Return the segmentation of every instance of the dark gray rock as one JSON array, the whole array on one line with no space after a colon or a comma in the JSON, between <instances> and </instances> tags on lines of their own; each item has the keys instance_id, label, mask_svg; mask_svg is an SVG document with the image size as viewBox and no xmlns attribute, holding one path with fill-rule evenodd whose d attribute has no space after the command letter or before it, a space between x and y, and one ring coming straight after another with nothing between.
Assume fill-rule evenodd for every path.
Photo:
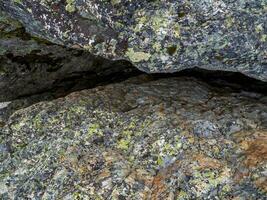
<instances>
[{"instance_id":1,"label":"dark gray rock","mask_svg":"<svg viewBox=\"0 0 267 200\"><path fill-rule=\"evenodd\" d=\"M260 95L256 98L246 95L239 91L232 91L223 87L215 88L193 78L173 78L154 80L147 76L142 76L123 82L94 88L73 93L65 97L50 101L45 101L15 112L9 119L5 127L0 128L0 199L7 199L155 199L265 199L267 176L266 172L267 156L267 126L266 122L267 106L265 95Z\"/></svg>"},{"instance_id":2,"label":"dark gray rock","mask_svg":"<svg viewBox=\"0 0 267 200\"><path fill-rule=\"evenodd\" d=\"M219 70L239 72L264 81L267 81L267 0L238 0L234 1L226 0L209 1L205 0L184 0L146 1L114 0L110 1L90 0L72 0L62 1L38 0L34 1L26 0L1 0L0 7L15 18L21 21L29 33L56 43L68 46L78 45L95 55L100 55L106 58L115 59L127 59L132 62L141 70L152 73L159 72L175 72L187 68L197 67L212 70Z\"/></svg>"}]
</instances>

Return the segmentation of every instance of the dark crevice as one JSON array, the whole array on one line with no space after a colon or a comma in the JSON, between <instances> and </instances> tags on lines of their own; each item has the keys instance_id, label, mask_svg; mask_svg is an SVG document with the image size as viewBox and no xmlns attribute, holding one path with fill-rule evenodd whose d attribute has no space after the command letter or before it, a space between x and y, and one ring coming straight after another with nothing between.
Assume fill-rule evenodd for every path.
<instances>
[{"instance_id":1,"label":"dark crevice","mask_svg":"<svg viewBox=\"0 0 267 200\"><path fill-rule=\"evenodd\" d=\"M52 87L46 90L39 91L38 93L31 93L20 96L16 99L21 99L30 97L33 95L37 95L50 94L51 97L56 98L62 97L67 95L72 92L81 90L88 89L109 84L116 83L126 80L129 78L144 74L151 80L156 80L164 78L179 77L191 77L197 79L206 83L220 90L220 88L228 88L229 91L236 92L247 92L258 93L262 95L267 95L267 83L253 78L248 77L240 73L233 72L217 71L212 71L201 69L196 68L192 69L187 69L180 72L175 73L157 74L147 74L138 70L126 61L120 61L109 64L117 67L115 72L112 68L108 67L105 69L102 68L102 71L85 71L73 72L67 76L61 79L55 80Z\"/></svg>"},{"instance_id":2,"label":"dark crevice","mask_svg":"<svg viewBox=\"0 0 267 200\"><path fill-rule=\"evenodd\" d=\"M51 66L56 65L63 59L57 58L58 59L53 59L53 58L49 56L52 56L48 54L46 55L38 55L38 53L41 53L37 50L35 50L31 52L31 53L24 56L15 56L11 53L6 54L7 58L8 58L13 62L20 64L31 65L29 64L36 63L45 63L51 65Z\"/></svg>"},{"instance_id":3,"label":"dark crevice","mask_svg":"<svg viewBox=\"0 0 267 200\"><path fill-rule=\"evenodd\" d=\"M142 72L129 64L131 63L118 61L119 62L115 62L108 64L113 66L112 68L108 67L104 69L99 70L83 71L78 71L69 73L66 77L59 79L54 80L53 84L50 88L39 91L38 95L48 94L54 98L57 98L65 96L70 93L76 91L93 88L101 85L105 85L113 83L120 82L132 77L142 74ZM20 96L16 99L22 99L30 97L33 95L37 95L37 93L29 93ZM113 69L116 68L116 70Z\"/></svg>"},{"instance_id":4,"label":"dark crevice","mask_svg":"<svg viewBox=\"0 0 267 200\"><path fill-rule=\"evenodd\" d=\"M219 89L222 88L228 88L230 91L239 92L243 91L257 93L264 95L267 95L267 83L253 78L248 77L240 73L234 72L217 71L213 71L196 68L188 69L175 73L147 74L138 70L127 61L116 61L111 63L104 69L102 68L98 71L97 69L90 71L79 71L68 74L68 76L55 80L54 81L53 85L49 88L41 90L37 93L30 93L19 96L17 99L22 99L37 95L49 94L54 98L62 97L72 92L95 87L108 84L121 82L129 78L144 74L151 80L155 80L164 78L179 77L190 77L195 78ZM16 58L16 62L27 65L29 59ZM58 69L54 68L55 69L49 69L50 72L56 71ZM115 66L116 70L113 70Z\"/></svg>"},{"instance_id":5,"label":"dark crevice","mask_svg":"<svg viewBox=\"0 0 267 200\"><path fill-rule=\"evenodd\" d=\"M3 122L7 120L10 115L15 111L19 109L24 108L41 101L51 100L68 95L69 93L80 90L93 88L95 87L123 81L131 77L137 76L143 73L126 61L117 61L108 63L105 68L97 69L89 71L78 71L72 72L66 76L59 79L54 80L53 85L46 89L39 90L38 92L30 93L18 96L9 106L4 109L0 109L0 127L3 126ZM96 61L95 65L100 64L104 64L100 61Z\"/></svg>"},{"instance_id":6,"label":"dark crevice","mask_svg":"<svg viewBox=\"0 0 267 200\"><path fill-rule=\"evenodd\" d=\"M264 82L251 78L239 73L220 71L212 71L200 69L197 68L184 70L180 72L169 74L146 74L138 70L127 61L115 61L117 62L112 62L104 69L92 71L82 71L69 74L69 76L63 78L55 81L52 87L45 90L41 90L37 93L31 93L20 96L10 104L7 108L0 110L0 117L2 116L2 123L0 119L1 125L14 111L28 106L41 101L51 100L68 95L72 92L96 87L123 81L129 78L143 74L151 81L165 78L178 77L190 77L205 82L219 92L223 88L224 92L226 89L230 92L248 92L253 94L257 93L254 98L262 97L267 95L267 82ZM117 69L114 71L114 66Z\"/></svg>"},{"instance_id":7,"label":"dark crevice","mask_svg":"<svg viewBox=\"0 0 267 200\"><path fill-rule=\"evenodd\" d=\"M265 95L267 95L267 82L265 82L247 76L241 73L237 72L219 71L215 71L196 68L192 68L194 69L186 69L182 71L176 73L168 74L155 74L151 75L155 78L184 77L182 76L188 77L193 77L210 85L219 88L227 88L230 90L238 92L244 91L248 92L259 93Z\"/></svg>"},{"instance_id":8,"label":"dark crevice","mask_svg":"<svg viewBox=\"0 0 267 200\"><path fill-rule=\"evenodd\" d=\"M265 82L248 77L240 73L221 71L211 71L197 68L189 69L174 73L147 74L139 70L129 62L124 60L116 61L112 61L102 58L94 56L83 50L68 48L57 45L46 47L41 46L24 54L8 52L3 56L0 56L0 73L2 69L7 75L6 87L2 87L3 93L0 99L13 100L11 104L6 109L0 109L0 124L1 122L1 117L7 119L14 111L44 100L51 100L68 95L72 92L120 82L132 77L144 74L150 81L164 78L179 77L191 77L204 82L218 90L219 93L221 88L226 88L231 92L239 92L260 93L256 96L267 96L267 82ZM176 52L176 48L171 46L168 50L170 55Z\"/></svg>"}]
</instances>

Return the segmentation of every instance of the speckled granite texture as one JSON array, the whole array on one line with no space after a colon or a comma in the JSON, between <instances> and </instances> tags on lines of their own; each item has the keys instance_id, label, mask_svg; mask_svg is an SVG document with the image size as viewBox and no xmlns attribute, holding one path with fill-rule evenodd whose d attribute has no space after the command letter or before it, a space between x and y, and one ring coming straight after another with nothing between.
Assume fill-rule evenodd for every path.
<instances>
[{"instance_id":1,"label":"speckled granite texture","mask_svg":"<svg viewBox=\"0 0 267 200\"><path fill-rule=\"evenodd\" d=\"M129 199L134 200L149 199L266 199L267 185L267 96L248 92L234 91L224 88L215 88L193 78L174 78L151 80L144 75L127 81L73 93L66 97L50 101L45 101L17 111L0 130L0 199L104 199Z\"/></svg>"},{"instance_id":2,"label":"speckled granite texture","mask_svg":"<svg viewBox=\"0 0 267 200\"><path fill-rule=\"evenodd\" d=\"M189 200L193 199L260 200L267 200L267 98L266 94L267 68L267 0L153 0L146 1L112 0L0 0L0 101L13 101L0 104L0 199L7 200L42 200L112 200ZM213 70L239 72L259 80L257 84L254 80L234 75L230 78L214 80L208 72L204 72L206 78L182 77L172 77L164 78L145 74L125 80L127 75L134 76L141 73L128 62L132 63L140 70L151 73L162 72L173 72L195 67ZM72 90L78 90L85 87L88 89L69 94ZM234 77L239 80L226 83ZM241 79L247 81L240 86ZM98 86L100 82L110 83ZM116 65L112 60L120 60Z\"/></svg>"},{"instance_id":3,"label":"speckled granite texture","mask_svg":"<svg viewBox=\"0 0 267 200\"><path fill-rule=\"evenodd\" d=\"M187 68L198 67L213 70L220 70L240 72L252 77L265 81L267 80L267 0L218 0L214 1L208 0L155 0L151 1L137 0L133 1L129 0L68 0L64 1L58 0L1 0L0 7L14 17L20 20L31 34L44 38L56 43L76 48L84 48L93 54L112 59L127 59L133 63L141 70L152 73L159 72L174 72Z\"/></svg>"}]
</instances>

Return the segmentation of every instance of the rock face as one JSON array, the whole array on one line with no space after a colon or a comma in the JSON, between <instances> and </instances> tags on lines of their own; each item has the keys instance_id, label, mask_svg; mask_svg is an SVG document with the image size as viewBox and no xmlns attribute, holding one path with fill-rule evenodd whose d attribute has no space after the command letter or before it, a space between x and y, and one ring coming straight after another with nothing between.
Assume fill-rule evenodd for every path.
<instances>
[{"instance_id":1,"label":"rock face","mask_svg":"<svg viewBox=\"0 0 267 200\"><path fill-rule=\"evenodd\" d=\"M0 199L62 199L66 200L79 199L137 199L180 199L267 199L267 98L266 86L267 76L267 0L261 0L180 0L148 1L114 0L108 1L90 0L0 0ZM239 88L238 84L224 83L220 80L210 80L210 85L192 77L179 77L159 78L159 76L143 75L121 82L120 81L140 73L137 68L149 73L164 72L174 72L194 67L225 71L240 72L260 80L258 84L248 81L242 87L254 88L253 92ZM70 92L93 87L88 89L65 95ZM211 79L208 72L204 78ZM128 61L138 66L135 69ZM108 81L109 85L98 86Z\"/></svg>"},{"instance_id":2,"label":"rock face","mask_svg":"<svg viewBox=\"0 0 267 200\"><path fill-rule=\"evenodd\" d=\"M144 75L121 83L113 84L73 93L66 97L51 101L39 103L18 111L11 117L5 127L0 130L0 193L1 199L182 199L265 199L267 190L266 166L267 162L267 96L246 92L232 91L226 88L215 88L193 78L172 78L156 80L151 80Z\"/></svg>"},{"instance_id":3,"label":"rock face","mask_svg":"<svg viewBox=\"0 0 267 200\"><path fill-rule=\"evenodd\" d=\"M141 70L152 73L157 72L174 72L187 68L198 67L213 70L221 70L239 72L267 82L267 0L238 0L234 1L226 0L209 1L205 0L179 0L149 1L113 0L109 1L91 0L68 0L64 1L58 0L53 1L49 0L1 0L0 7L15 18L20 20L30 33L56 43L68 46L81 47L96 55L100 55L106 58L115 59L126 59L132 62Z\"/></svg>"},{"instance_id":4,"label":"rock face","mask_svg":"<svg viewBox=\"0 0 267 200\"><path fill-rule=\"evenodd\" d=\"M85 86L88 88L104 81L107 79L112 80L113 77L120 76L126 78L130 72L135 73L137 69L126 63L114 62L94 56L87 52L76 49L71 49L58 45L53 44L47 41L32 36L26 33L23 26L19 22L12 19L4 12L0 10L0 95L0 101L6 101L20 97L34 94L44 92L48 90L54 89L58 90L58 96L66 90L72 89L76 90ZM81 80L79 84L76 84L79 79Z\"/></svg>"}]
</instances>

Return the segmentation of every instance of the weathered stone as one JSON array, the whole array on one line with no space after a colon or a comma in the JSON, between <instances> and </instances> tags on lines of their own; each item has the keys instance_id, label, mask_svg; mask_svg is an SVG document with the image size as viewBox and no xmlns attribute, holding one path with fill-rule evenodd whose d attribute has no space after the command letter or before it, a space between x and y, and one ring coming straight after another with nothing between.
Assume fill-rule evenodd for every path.
<instances>
[{"instance_id":1,"label":"weathered stone","mask_svg":"<svg viewBox=\"0 0 267 200\"><path fill-rule=\"evenodd\" d=\"M81 47L96 55L100 55L106 58L115 59L127 59L132 62L141 70L152 73L157 72L174 72L187 68L198 67L213 70L221 70L239 72L264 81L267 79L267 0L238 0L234 1L226 0L211 1L207 0L183 0L145 1L117 0L113 1L93 0L68 0L64 1L56 0L1 0L0 7L15 18L20 20L26 28L28 32L56 43L68 46Z\"/></svg>"},{"instance_id":2,"label":"weathered stone","mask_svg":"<svg viewBox=\"0 0 267 200\"><path fill-rule=\"evenodd\" d=\"M0 130L0 199L141 199L266 199L267 133L267 100L266 95L239 91L233 91L223 87L215 88L193 78L173 78L152 80L147 76L140 76L121 83L111 84L73 93L63 98L39 103L18 111L10 117L5 127Z\"/></svg>"}]
</instances>

